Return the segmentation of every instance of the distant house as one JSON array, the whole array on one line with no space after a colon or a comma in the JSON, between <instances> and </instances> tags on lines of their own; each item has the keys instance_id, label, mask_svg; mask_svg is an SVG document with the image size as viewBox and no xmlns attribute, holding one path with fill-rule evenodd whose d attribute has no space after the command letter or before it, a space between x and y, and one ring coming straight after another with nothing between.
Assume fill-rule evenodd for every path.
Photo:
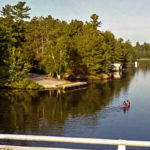
<instances>
[{"instance_id":1,"label":"distant house","mask_svg":"<svg viewBox=\"0 0 150 150\"><path fill-rule=\"evenodd\" d=\"M138 62L136 61L134 63L136 68L138 66Z\"/></svg>"},{"instance_id":2,"label":"distant house","mask_svg":"<svg viewBox=\"0 0 150 150\"><path fill-rule=\"evenodd\" d=\"M119 63L116 63L112 64L112 70L114 71L118 71L122 70L122 65Z\"/></svg>"}]
</instances>

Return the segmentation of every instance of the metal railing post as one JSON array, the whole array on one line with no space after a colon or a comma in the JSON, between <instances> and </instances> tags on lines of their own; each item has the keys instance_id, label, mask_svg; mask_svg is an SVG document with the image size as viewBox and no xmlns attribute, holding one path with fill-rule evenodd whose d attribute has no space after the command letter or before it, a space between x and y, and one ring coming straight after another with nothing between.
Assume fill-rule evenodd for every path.
<instances>
[{"instance_id":1,"label":"metal railing post","mask_svg":"<svg viewBox=\"0 0 150 150\"><path fill-rule=\"evenodd\" d=\"M126 150L126 146L124 145L118 145L118 150Z\"/></svg>"}]
</instances>

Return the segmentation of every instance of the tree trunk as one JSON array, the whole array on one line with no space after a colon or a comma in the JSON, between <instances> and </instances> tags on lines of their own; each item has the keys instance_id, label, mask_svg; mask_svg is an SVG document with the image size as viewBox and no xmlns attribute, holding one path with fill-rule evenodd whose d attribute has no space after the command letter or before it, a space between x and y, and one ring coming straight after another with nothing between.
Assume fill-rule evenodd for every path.
<instances>
[{"instance_id":1,"label":"tree trunk","mask_svg":"<svg viewBox=\"0 0 150 150\"><path fill-rule=\"evenodd\" d=\"M44 50L43 37L42 35L42 58L43 56Z\"/></svg>"}]
</instances>

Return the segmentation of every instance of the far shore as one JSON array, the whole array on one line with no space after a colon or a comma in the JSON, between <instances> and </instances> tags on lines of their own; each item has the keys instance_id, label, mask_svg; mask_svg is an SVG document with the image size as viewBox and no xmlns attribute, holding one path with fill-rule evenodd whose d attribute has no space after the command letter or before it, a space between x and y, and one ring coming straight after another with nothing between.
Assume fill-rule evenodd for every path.
<instances>
[{"instance_id":1,"label":"far shore","mask_svg":"<svg viewBox=\"0 0 150 150\"><path fill-rule=\"evenodd\" d=\"M137 59L137 61L150 61L150 58L140 58L142 59Z\"/></svg>"}]
</instances>

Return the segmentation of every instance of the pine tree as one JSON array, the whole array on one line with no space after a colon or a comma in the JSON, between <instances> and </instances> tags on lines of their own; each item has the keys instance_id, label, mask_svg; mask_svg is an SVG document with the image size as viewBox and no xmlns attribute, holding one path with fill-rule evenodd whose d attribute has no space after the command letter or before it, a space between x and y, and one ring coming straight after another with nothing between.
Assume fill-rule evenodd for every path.
<instances>
[{"instance_id":1,"label":"pine tree","mask_svg":"<svg viewBox=\"0 0 150 150\"><path fill-rule=\"evenodd\" d=\"M31 67L31 66L26 60L24 57L24 44L26 41L25 34L26 30L25 27L25 23L23 19L28 18L29 18L29 14L27 12L31 9L27 6L26 8L25 6L25 2L17 2L19 3L13 6L7 5L4 7L3 7L1 12L4 18L7 22L10 22L6 25L7 29L7 33L8 39L7 46L8 58L4 61L6 65L7 66L8 66L9 77L9 81L13 82L16 81L21 80L29 71Z\"/></svg>"}]
</instances>

